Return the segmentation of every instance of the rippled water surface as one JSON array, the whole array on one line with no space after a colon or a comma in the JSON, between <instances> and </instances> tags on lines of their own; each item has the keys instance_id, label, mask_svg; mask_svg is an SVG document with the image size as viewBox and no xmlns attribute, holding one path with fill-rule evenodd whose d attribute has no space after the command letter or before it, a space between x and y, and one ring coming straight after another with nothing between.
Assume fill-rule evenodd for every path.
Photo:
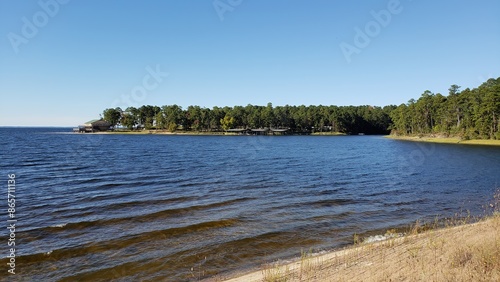
<instances>
[{"instance_id":1,"label":"rippled water surface","mask_svg":"<svg viewBox=\"0 0 500 282\"><path fill-rule=\"evenodd\" d=\"M249 136L180 136L71 134L70 129L50 128L0 128L1 177L6 195L8 173L16 173L17 217L17 280L22 281L158 281L187 281L224 272L252 267L281 258L297 256L302 249L327 250L349 244L354 234L375 234L394 227L404 226L418 219L451 216L462 210L469 210L474 214L480 214L500 183L500 148L494 147L428 144L397 141L375 136L356 136L334 137L306 136L265 137ZM1 264L5 265L6 249L4 245ZM6 242L8 233L2 232L2 240Z\"/></svg>"}]
</instances>

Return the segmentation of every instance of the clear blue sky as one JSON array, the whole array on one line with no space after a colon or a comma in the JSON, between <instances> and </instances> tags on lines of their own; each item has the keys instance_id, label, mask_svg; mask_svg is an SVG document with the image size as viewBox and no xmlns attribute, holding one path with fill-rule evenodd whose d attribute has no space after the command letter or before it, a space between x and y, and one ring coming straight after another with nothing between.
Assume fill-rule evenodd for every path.
<instances>
[{"instance_id":1,"label":"clear blue sky","mask_svg":"<svg viewBox=\"0 0 500 282\"><path fill-rule=\"evenodd\" d=\"M425 90L446 94L451 83L471 88L477 86L488 78L500 76L500 0L470 1L400 0L399 5L393 0L345 1L319 0L315 1L295 0L138 1L58 0L23 1L1 0L0 5L0 125L73 126L98 117L104 108L119 106L163 105L176 104L183 106L198 105L206 107L272 103L276 105L377 105L400 104L419 97ZM356 47L356 52L347 57L341 46ZM149 73L158 68L161 72L156 81ZM381 11L378 22L372 13ZM361 40L362 36L368 36L369 42ZM365 34L360 36L357 28Z\"/></svg>"}]
</instances>

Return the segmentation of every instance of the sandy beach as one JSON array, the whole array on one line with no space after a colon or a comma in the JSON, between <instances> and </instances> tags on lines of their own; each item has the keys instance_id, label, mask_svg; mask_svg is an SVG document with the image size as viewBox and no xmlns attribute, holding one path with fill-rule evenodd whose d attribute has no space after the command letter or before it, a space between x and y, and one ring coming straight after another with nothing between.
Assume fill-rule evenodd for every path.
<instances>
[{"instance_id":1,"label":"sandy beach","mask_svg":"<svg viewBox=\"0 0 500 282\"><path fill-rule=\"evenodd\" d=\"M203 281L229 281L233 282L272 281L500 281L500 215L496 215L480 222L427 231L420 233L417 226L410 234L398 237L390 232L386 234L389 239L377 242L361 243L345 249L323 254L306 254L292 261L270 264L252 272L213 277Z\"/></svg>"},{"instance_id":2,"label":"sandy beach","mask_svg":"<svg viewBox=\"0 0 500 282\"><path fill-rule=\"evenodd\" d=\"M466 140L462 140L457 137L430 137L426 136L422 137L414 136L403 136L389 135L384 137L391 139L420 142L440 143L447 144L454 144L477 145L483 145L496 146L500 146L500 140L490 140L492 139L486 140L482 139Z\"/></svg>"}]
</instances>

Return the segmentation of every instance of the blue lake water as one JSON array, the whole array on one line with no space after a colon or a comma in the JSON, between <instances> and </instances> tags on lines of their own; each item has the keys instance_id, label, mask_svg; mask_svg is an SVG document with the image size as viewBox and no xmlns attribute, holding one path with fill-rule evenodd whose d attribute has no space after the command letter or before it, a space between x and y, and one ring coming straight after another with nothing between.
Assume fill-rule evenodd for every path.
<instances>
[{"instance_id":1,"label":"blue lake water","mask_svg":"<svg viewBox=\"0 0 500 282\"><path fill-rule=\"evenodd\" d=\"M68 128L0 128L0 177L4 192L3 210L6 218L7 174L16 174L16 223L17 280L22 281L190 281L224 272L254 267L277 259L298 256L302 249L329 250L350 244L355 233L365 236L383 233L388 229L406 226L417 220L432 220L435 216L448 217L467 210L474 215L481 215L500 183L500 147L492 147L418 143L392 140L377 136L261 136L193 136L72 134ZM5 266L8 247L4 243L1 263ZM3 227L2 241L7 242L8 231ZM1 281L9 278L2 274Z\"/></svg>"}]
</instances>

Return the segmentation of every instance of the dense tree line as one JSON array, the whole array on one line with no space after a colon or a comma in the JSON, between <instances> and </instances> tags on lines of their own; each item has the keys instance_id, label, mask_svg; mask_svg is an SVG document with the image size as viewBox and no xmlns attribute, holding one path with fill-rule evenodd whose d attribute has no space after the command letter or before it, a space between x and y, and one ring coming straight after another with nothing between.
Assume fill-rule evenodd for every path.
<instances>
[{"instance_id":1,"label":"dense tree line","mask_svg":"<svg viewBox=\"0 0 500 282\"><path fill-rule=\"evenodd\" d=\"M150 129L163 129L171 131L181 130L186 131L222 131L234 128L288 128L292 133L331 132L381 134L387 133L391 122L389 114L395 107L349 106L344 107L332 106L274 106L270 103L266 106L249 105L245 106L202 108L198 106L189 106L186 110L176 105L169 105L160 107L147 105L138 108L130 107L124 110L117 108L105 109L102 117L114 126L120 125L129 129L141 128Z\"/></svg>"},{"instance_id":2,"label":"dense tree line","mask_svg":"<svg viewBox=\"0 0 500 282\"><path fill-rule=\"evenodd\" d=\"M177 105L156 106L146 105L139 108L131 107L126 109L114 108L105 109L102 117L114 126L122 126L131 130L139 128L151 129L213 132L214 131L223 131L235 128L288 128L290 132L299 134L315 132L340 132L350 134L364 133L369 134L386 134L391 131L395 134L406 135L435 134L459 136L465 139L500 139L499 127L500 117L500 78L489 80L477 88L460 91L460 86L452 85L447 96L425 91L418 100L411 99L408 103L395 106L376 107L372 106L288 106L274 106L270 103L265 106L250 105L244 106L206 108L197 106L190 106L185 109Z\"/></svg>"},{"instance_id":3,"label":"dense tree line","mask_svg":"<svg viewBox=\"0 0 500 282\"><path fill-rule=\"evenodd\" d=\"M462 91L458 85L452 85L447 96L440 94L435 94L429 91L425 91L418 100L411 99L407 104L402 104L392 111L390 115L393 123L392 129L394 133L404 135L421 135L438 134L446 136L458 136L464 139L500 139L499 125L500 121L500 78L495 79L490 79L477 88L471 89L468 88Z\"/></svg>"}]
</instances>

